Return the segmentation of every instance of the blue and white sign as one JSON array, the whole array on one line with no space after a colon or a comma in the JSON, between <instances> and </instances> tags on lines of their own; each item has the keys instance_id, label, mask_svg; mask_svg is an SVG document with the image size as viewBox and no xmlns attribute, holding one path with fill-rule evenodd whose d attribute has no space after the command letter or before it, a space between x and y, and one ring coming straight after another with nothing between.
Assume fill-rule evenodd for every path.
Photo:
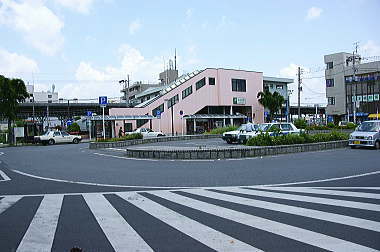
<instances>
[{"instance_id":1,"label":"blue and white sign","mask_svg":"<svg viewBox=\"0 0 380 252\"><path fill-rule=\"evenodd\" d=\"M161 117L161 112L162 111L158 110L157 109L156 114L157 119L160 119Z\"/></svg>"},{"instance_id":2,"label":"blue and white sign","mask_svg":"<svg viewBox=\"0 0 380 252\"><path fill-rule=\"evenodd\" d=\"M67 127L68 126L72 125L73 122L72 119L68 119L66 123L67 123Z\"/></svg>"},{"instance_id":3,"label":"blue and white sign","mask_svg":"<svg viewBox=\"0 0 380 252\"><path fill-rule=\"evenodd\" d=\"M86 115L88 116L92 116L92 111L87 111Z\"/></svg>"},{"instance_id":4,"label":"blue and white sign","mask_svg":"<svg viewBox=\"0 0 380 252\"><path fill-rule=\"evenodd\" d=\"M99 99L99 105L102 107L106 107L107 103L107 96L100 96Z\"/></svg>"}]
</instances>

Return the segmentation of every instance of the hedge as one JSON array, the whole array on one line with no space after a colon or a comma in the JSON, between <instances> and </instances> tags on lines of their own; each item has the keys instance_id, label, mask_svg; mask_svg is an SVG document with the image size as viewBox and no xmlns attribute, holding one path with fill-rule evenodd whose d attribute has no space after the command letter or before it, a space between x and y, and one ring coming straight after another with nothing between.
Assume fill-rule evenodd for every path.
<instances>
[{"instance_id":1,"label":"hedge","mask_svg":"<svg viewBox=\"0 0 380 252\"><path fill-rule=\"evenodd\" d=\"M257 136L251 138L247 141L246 145L251 146L267 146L288 145L297 144L312 143L325 142L342 140L346 140L350 137L348 134L335 131L330 132L332 133L321 133L312 135L304 133L298 134L292 134L275 136L271 136L267 133L263 133Z\"/></svg>"},{"instance_id":2,"label":"hedge","mask_svg":"<svg viewBox=\"0 0 380 252\"><path fill-rule=\"evenodd\" d=\"M211 130L211 131L206 132L203 134L223 134L224 132L233 131L237 129L239 127L235 126L229 126L225 127L217 128Z\"/></svg>"},{"instance_id":3,"label":"hedge","mask_svg":"<svg viewBox=\"0 0 380 252\"><path fill-rule=\"evenodd\" d=\"M117 138L109 138L103 139L103 138L95 140L98 142L113 142L122 141L138 139L142 139L143 137L144 136L140 133L133 133L131 134Z\"/></svg>"}]
</instances>

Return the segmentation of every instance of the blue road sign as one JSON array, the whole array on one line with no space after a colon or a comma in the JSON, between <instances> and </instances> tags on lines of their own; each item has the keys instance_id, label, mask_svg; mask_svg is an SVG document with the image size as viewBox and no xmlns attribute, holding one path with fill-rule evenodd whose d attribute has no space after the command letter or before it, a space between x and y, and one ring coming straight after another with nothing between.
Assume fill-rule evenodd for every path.
<instances>
[{"instance_id":1,"label":"blue road sign","mask_svg":"<svg viewBox=\"0 0 380 252\"><path fill-rule=\"evenodd\" d=\"M92 116L92 111L87 111L87 116Z\"/></svg>"},{"instance_id":2,"label":"blue road sign","mask_svg":"<svg viewBox=\"0 0 380 252\"><path fill-rule=\"evenodd\" d=\"M72 125L73 122L72 119L68 119L66 123L67 123L67 127L68 126Z\"/></svg>"},{"instance_id":3,"label":"blue road sign","mask_svg":"<svg viewBox=\"0 0 380 252\"><path fill-rule=\"evenodd\" d=\"M100 96L99 99L99 104L105 106L107 105L107 96Z\"/></svg>"},{"instance_id":4,"label":"blue road sign","mask_svg":"<svg viewBox=\"0 0 380 252\"><path fill-rule=\"evenodd\" d=\"M159 120L161 117L161 112L162 111L158 110L156 112L156 116Z\"/></svg>"},{"instance_id":5,"label":"blue road sign","mask_svg":"<svg viewBox=\"0 0 380 252\"><path fill-rule=\"evenodd\" d=\"M180 115L182 116L183 115L183 111L181 109L180 111Z\"/></svg>"}]
</instances>

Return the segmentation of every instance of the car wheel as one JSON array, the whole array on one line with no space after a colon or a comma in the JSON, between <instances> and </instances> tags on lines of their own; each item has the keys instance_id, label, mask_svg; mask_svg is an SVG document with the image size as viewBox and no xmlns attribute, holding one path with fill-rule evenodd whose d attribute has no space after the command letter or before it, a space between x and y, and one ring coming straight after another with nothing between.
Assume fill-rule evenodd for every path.
<instances>
[{"instance_id":1,"label":"car wheel","mask_svg":"<svg viewBox=\"0 0 380 252\"><path fill-rule=\"evenodd\" d=\"M48 142L49 145L54 145L55 143L56 142L52 139L51 138Z\"/></svg>"},{"instance_id":2,"label":"car wheel","mask_svg":"<svg viewBox=\"0 0 380 252\"><path fill-rule=\"evenodd\" d=\"M79 143L79 139L78 138L74 138L73 141L74 144L78 144Z\"/></svg>"},{"instance_id":3,"label":"car wheel","mask_svg":"<svg viewBox=\"0 0 380 252\"><path fill-rule=\"evenodd\" d=\"M158 133L157 137L161 137L165 135L159 134Z\"/></svg>"},{"instance_id":4,"label":"car wheel","mask_svg":"<svg viewBox=\"0 0 380 252\"><path fill-rule=\"evenodd\" d=\"M375 144L375 149L379 150L380 148L380 141L376 141Z\"/></svg>"}]
</instances>

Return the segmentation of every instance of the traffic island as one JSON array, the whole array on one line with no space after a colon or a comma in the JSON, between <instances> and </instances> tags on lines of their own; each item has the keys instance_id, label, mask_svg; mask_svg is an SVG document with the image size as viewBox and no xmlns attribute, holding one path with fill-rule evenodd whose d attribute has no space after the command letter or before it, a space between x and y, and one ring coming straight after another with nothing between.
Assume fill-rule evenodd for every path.
<instances>
[{"instance_id":1,"label":"traffic island","mask_svg":"<svg viewBox=\"0 0 380 252\"><path fill-rule=\"evenodd\" d=\"M232 159L253 157L268 156L293 153L304 152L317 151L340 148L344 148L348 146L348 140L339 140L341 141L322 142L318 143L298 144L291 145L271 146L258 147L252 146L215 147L202 147L198 148L188 147L172 147L142 146L130 147L126 149L126 156L133 158L146 159L158 159L181 160L205 160L228 159Z\"/></svg>"}]
</instances>

